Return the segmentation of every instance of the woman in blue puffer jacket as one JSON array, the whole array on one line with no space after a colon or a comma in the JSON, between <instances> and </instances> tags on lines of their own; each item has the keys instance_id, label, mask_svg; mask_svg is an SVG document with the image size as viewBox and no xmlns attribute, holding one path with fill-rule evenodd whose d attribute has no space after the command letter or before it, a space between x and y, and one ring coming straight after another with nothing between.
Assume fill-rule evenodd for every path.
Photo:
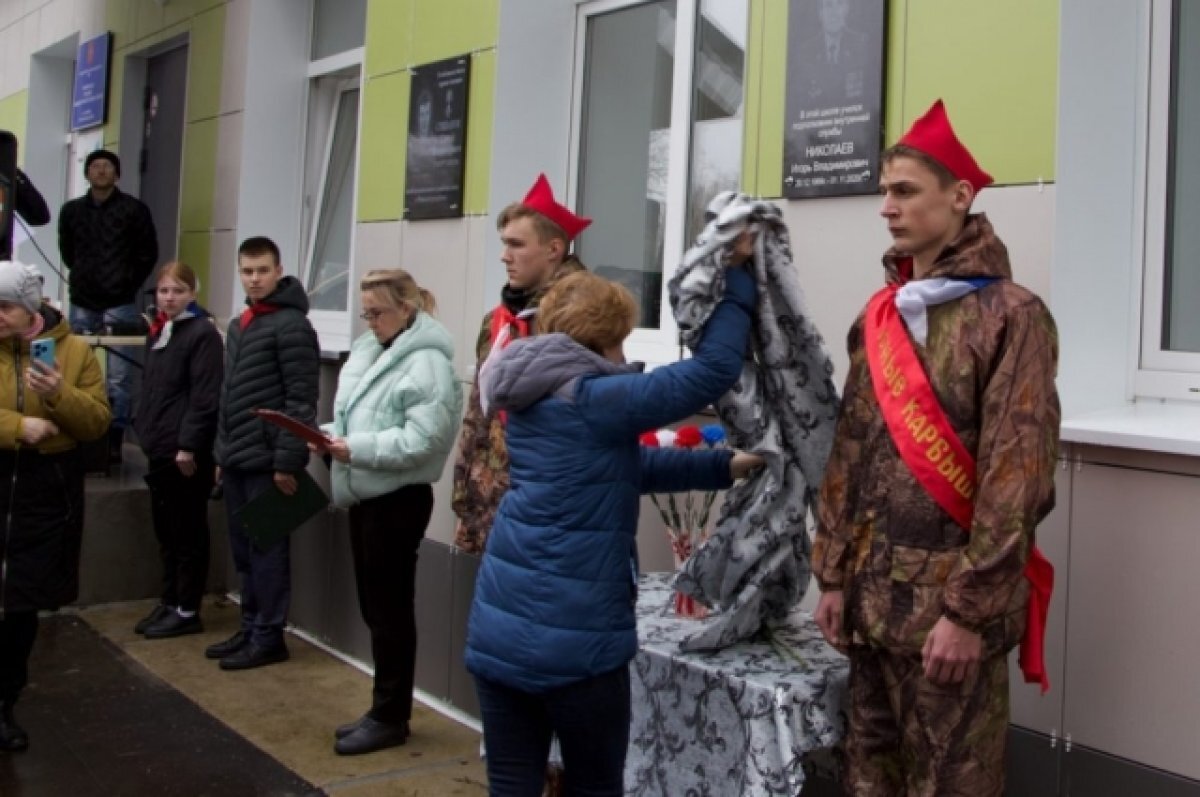
<instances>
[{"instance_id":1,"label":"woman in blue puffer jacket","mask_svg":"<svg viewBox=\"0 0 1200 797\"><path fill-rule=\"evenodd\" d=\"M462 388L452 368L453 342L446 328L433 317L434 297L402 269L371 271L361 281L362 316L371 329L356 340L339 376L333 422L322 427L329 439L326 448L333 461L331 477L334 503L349 508L351 546L361 613L370 631L375 670L372 708L362 717L335 730L335 751L342 755L363 754L405 743L409 734L417 638L414 608L417 554L434 506L431 483L438 480L454 442L462 409Z\"/></svg>"},{"instance_id":2,"label":"woman in blue puffer jacket","mask_svg":"<svg viewBox=\"0 0 1200 797\"><path fill-rule=\"evenodd\" d=\"M724 450L692 451L639 447L638 433L694 415L734 385L741 371L757 292L752 277L740 267L727 270L725 297L712 316L694 357L641 374L641 366L625 364L621 345L636 322L636 302L626 289L588 273L567 276L546 294L539 311L540 335L514 342L483 369L480 377L484 399L508 415L506 431L512 487L500 504L478 577L469 623L465 664L475 677L482 711L490 792L494 795L539 795L552 733L560 739L567 792L620 795L630 716L628 664L636 652L636 534L641 493L724 488L762 461L753 455Z\"/></svg>"}]
</instances>

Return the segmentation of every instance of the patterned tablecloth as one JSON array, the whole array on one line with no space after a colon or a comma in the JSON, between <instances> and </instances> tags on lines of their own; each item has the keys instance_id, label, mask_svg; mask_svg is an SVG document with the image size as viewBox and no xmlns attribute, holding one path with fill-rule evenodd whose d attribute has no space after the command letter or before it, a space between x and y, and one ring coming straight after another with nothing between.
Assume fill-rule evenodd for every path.
<instances>
[{"instance_id":1,"label":"patterned tablecloth","mask_svg":"<svg viewBox=\"0 0 1200 797\"><path fill-rule=\"evenodd\" d=\"M746 642L715 653L683 653L677 645L697 621L676 617L672 606L671 573L651 573L641 577L638 604L639 653L631 664L632 721L625 775L626 795L798 795L805 777L802 759L806 753L831 747L842 737L849 662L824 642L810 614L797 611L786 626L776 629L770 638Z\"/></svg>"}]
</instances>

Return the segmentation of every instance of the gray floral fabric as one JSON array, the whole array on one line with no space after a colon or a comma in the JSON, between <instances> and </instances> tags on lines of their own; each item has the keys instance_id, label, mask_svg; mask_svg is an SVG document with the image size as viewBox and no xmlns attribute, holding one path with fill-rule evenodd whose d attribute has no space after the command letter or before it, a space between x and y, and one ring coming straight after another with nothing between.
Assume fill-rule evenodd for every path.
<instances>
[{"instance_id":1,"label":"gray floral fabric","mask_svg":"<svg viewBox=\"0 0 1200 797\"><path fill-rule=\"evenodd\" d=\"M808 769L825 754L823 771L832 769L829 751L844 735L849 662L825 642L810 615L797 610L756 639L712 652L680 652L680 643L697 623L674 615L670 573L645 574L639 582L638 615L639 652L630 664L632 717L625 773L625 795L750 795L799 795Z\"/></svg>"},{"instance_id":2,"label":"gray floral fabric","mask_svg":"<svg viewBox=\"0 0 1200 797\"><path fill-rule=\"evenodd\" d=\"M811 543L806 526L809 507L819 487L832 443L839 397L832 378L833 366L821 335L809 317L792 256L789 235L778 206L727 191L709 203L709 221L668 286L670 302L684 343L693 349L723 292L728 247L746 228L759 231L751 264L759 292L752 343L738 384L715 404L732 447L761 454L768 465L727 491L712 535L685 563L674 586L716 611L680 644L687 650L712 650L753 636L765 621L785 617L805 594L811 574L810 559Z\"/></svg>"}]
</instances>

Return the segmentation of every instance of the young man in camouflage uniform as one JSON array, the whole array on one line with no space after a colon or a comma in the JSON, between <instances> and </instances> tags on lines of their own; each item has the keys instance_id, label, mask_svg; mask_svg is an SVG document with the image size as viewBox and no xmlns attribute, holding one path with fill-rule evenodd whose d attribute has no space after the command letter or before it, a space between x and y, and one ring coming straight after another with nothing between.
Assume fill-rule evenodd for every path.
<instances>
[{"instance_id":1,"label":"young man in camouflage uniform","mask_svg":"<svg viewBox=\"0 0 1200 797\"><path fill-rule=\"evenodd\" d=\"M1008 712L1007 654L1023 636L1030 590L1024 574L1033 549L1035 525L1052 509L1060 411L1054 381L1057 358L1056 327L1043 301L1013 282L1007 252L984 215L969 213L976 192L991 182L953 133L939 100L883 158L881 213L895 244L883 257L886 283L917 306L894 299L912 344L909 349L943 412L945 438L957 437L976 470L973 481L943 468L947 484L969 504L965 525L944 508L951 502L918 476L922 464L905 449L905 428L919 444L940 433L910 413L897 425L873 376L870 312L860 315L848 335L850 366L834 445L822 485L812 566L822 592L815 619L828 640L848 654L851 664L846 793L852 795L1001 795ZM942 453L940 442L919 451L935 461Z\"/></svg>"},{"instance_id":2,"label":"young man in camouflage uniform","mask_svg":"<svg viewBox=\"0 0 1200 797\"><path fill-rule=\"evenodd\" d=\"M476 347L477 358L476 377L469 396L454 469L452 508L458 518L455 545L464 551L481 555L500 499L509 486L508 459L502 420L495 412L485 413L480 403L479 370L494 345L531 334L538 302L552 284L563 276L585 269L582 263L569 251L571 242L592 220L579 217L557 202L544 175L540 175L522 201L505 206L496 220L503 247L501 260L505 265L508 281L501 292L501 302L483 317Z\"/></svg>"}]
</instances>

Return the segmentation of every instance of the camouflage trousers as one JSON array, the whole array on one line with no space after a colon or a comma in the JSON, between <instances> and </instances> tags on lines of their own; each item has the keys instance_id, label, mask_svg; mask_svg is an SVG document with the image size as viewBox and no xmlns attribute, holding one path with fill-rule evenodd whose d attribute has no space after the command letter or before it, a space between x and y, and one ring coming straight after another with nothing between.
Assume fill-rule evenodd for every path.
<instances>
[{"instance_id":1,"label":"camouflage trousers","mask_svg":"<svg viewBox=\"0 0 1200 797\"><path fill-rule=\"evenodd\" d=\"M850 652L849 725L846 748L845 794L860 797L998 797L1004 792L1004 754L1009 715L1009 685L1005 655L985 659L975 673L958 685L940 686L926 679L920 658L881 650L855 647Z\"/></svg>"}]
</instances>

